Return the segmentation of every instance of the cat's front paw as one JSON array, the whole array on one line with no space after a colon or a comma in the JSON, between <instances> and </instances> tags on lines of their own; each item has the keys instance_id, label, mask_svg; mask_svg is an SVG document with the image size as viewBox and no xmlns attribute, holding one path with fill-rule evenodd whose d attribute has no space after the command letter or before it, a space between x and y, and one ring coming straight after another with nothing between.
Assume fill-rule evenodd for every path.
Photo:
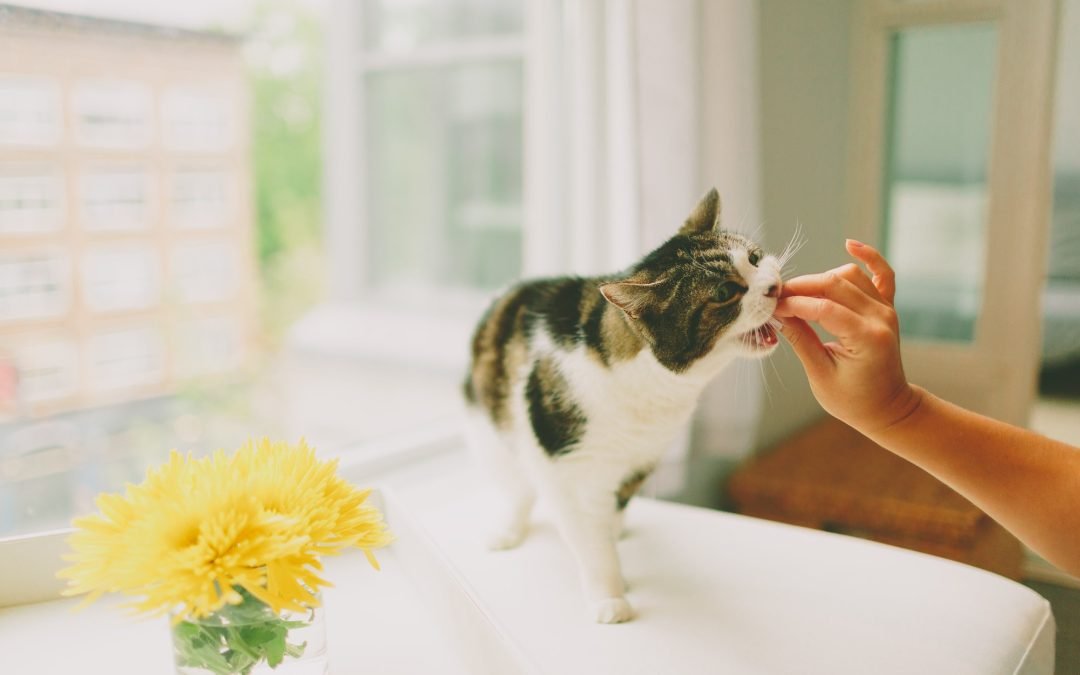
<instances>
[{"instance_id":1,"label":"cat's front paw","mask_svg":"<svg viewBox=\"0 0 1080 675\"><path fill-rule=\"evenodd\" d=\"M612 624L617 623L621 623L629 621L635 616L632 608L625 598L620 597L618 598L606 598L595 602L593 606L597 623Z\"/></svg>"}]
</instances>

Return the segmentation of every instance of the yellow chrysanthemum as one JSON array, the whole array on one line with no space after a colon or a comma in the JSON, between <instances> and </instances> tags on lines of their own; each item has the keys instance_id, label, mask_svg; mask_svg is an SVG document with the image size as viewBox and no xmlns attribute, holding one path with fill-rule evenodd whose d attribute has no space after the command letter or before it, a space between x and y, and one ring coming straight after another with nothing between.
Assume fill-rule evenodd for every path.
<instances>
[{"instance_id":1,"label":"yellow chrysanthemum","mask_svg":"<svg viewBox=\"0 0 1080 675\"><path fill-rule=\"evenodd\" d=\"M100 513L77 519L68 558L74 564L59 573L69 580L66 595L88 594L87 603L108 592L119 592L139 598L132 606L143 612L164 613L177 608L181 617L203 617L242 599L236 588L242 588L275 610L302 610L318 605L317 590L330 584L316 574L322 567L320 558L353 546L363 550L374 567L378 568L372 550L389 544L392 539L377 508L364 503L371 490L359 490L336 475L337 461L320 462L303 440L296 446L263 440L245 445L231 457L220 451L208 457L194 458L173 451L167 464L149 472L143 484L126 486L125 494L103 494L96 500Z\"/></svg>"}]
</instances>

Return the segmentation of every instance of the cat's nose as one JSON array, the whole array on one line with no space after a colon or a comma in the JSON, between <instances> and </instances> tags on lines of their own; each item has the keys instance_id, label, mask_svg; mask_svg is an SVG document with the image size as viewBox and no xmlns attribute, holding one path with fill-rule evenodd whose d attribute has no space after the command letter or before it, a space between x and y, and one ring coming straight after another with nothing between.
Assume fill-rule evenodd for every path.
<instances>
[{"instance_id":1,"label":"cat's nose","mask_svg":"<svg viewBox=\"0 0 1080 675\"><path fill-rule=\"evenodd\" d=\"M777 282L769 287L765 295L770 298L779 298L780 293L782 286L782 282Z\"/></svg>"}]
</instances>

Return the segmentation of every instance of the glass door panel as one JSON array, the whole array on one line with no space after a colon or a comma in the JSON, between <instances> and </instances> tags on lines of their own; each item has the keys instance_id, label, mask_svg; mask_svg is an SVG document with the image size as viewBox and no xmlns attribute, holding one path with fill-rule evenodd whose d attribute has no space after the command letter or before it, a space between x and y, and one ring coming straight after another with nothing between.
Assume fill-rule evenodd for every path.
<instances>
[{"instance_id":1,"label":"glass door panel","mask_svg":"<svg viewBox=\"0 0 1080 675\"><path fill-rule=\"evenodd\" d=\"M885 158L882 215L886 253L897 271L897 303L903 335L929 340L970 342L974 339L977 320L982 309L987 237L988 175L998 28L993 24L954 24L906 28L893 33L890 45Z\"/></svg>"}]
</instances>

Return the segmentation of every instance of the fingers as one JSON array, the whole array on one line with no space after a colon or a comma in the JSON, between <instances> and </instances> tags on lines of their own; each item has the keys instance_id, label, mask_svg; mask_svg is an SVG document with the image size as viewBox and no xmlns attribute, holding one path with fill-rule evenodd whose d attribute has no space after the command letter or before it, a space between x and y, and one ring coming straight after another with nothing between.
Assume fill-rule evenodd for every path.
<instances>
[{"instance_id":1,"label":"fingers","mask_svg":"<svg viewBox=\"0 0 1080 675\"><path fill-rule=\"evenodd\" d=\"M882 255L875 248L857 241L849 239L846 243L846 249L851 255L865 264L871 273L872 277L872 282L880 295L889 305L893 304L895 296L895 273Z\"/></svg>"},{"instance_id":2,"label":"fingers","mask_svg":"<svg viewBox=\"0 0 1080 675\"><path fill-rule=\"evenodd\" d=\"M817 323L843 343L849 341L850 337L859 333L863 325L863 318L850 308L828 298L797 296L780 299L774 314L786 322L791 317Z\"/></svg>"},{"instance_id":3,"label":"fingers","mask_svg":"<svg viewBox=\"0 0 1080 675\"><path fill-rule=\"evenodd\" d=\"M881 302L878 291L864 271L857 264L850 263L821 273L804 275L786 281L782 290L782 295L823 295L829 285L839 279L843 279L854 285L871 298Z\"/></svg>"},{"instance_id":4,"label":"fingers","mask_svg":"<svg viewBox=\"0 0 1080 675\"><path fill-rule=\"evenodd\" d=\"M816 333L805 321L792 316L781 320L782 325L781 332L791 345L796 355L810 375L819 372L832 365L832 358L828 350L824 347Z\"/></svg>"},{"instance_id":5,"label":"fingers","mask_svg":"<svg viewBox=\"0 0 1080 675\"><path fill-rule=\"evenodd\" d=\"M819 274L806 275L789 280L783 285L782 296L787 297L800 296L825 297L860 313L870 312L879 309L884 302L866 274L856 264L850 264Z\"/></svg>"}]
</instances>

